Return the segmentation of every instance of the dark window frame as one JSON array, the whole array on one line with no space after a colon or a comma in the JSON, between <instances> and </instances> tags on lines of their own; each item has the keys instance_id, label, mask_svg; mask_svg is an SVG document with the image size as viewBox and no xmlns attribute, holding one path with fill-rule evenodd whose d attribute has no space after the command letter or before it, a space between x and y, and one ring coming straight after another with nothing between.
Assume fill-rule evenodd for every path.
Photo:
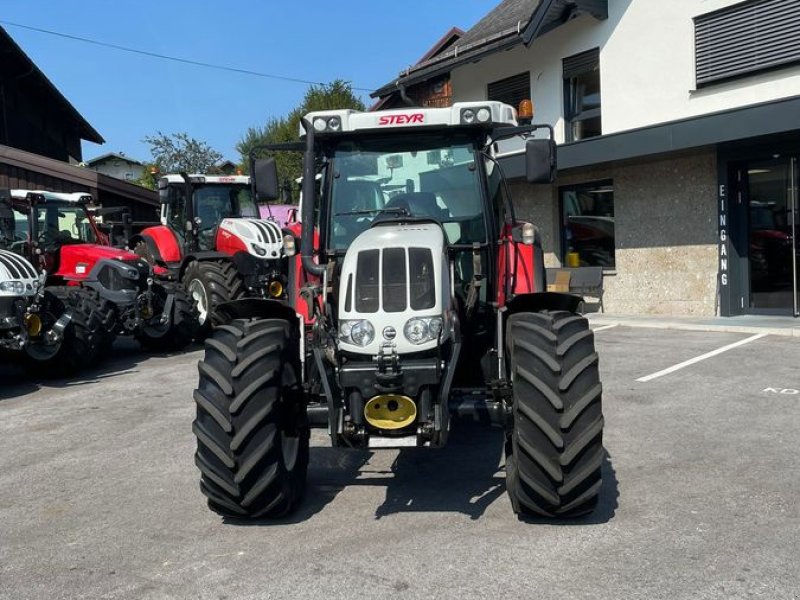
<instances>
[{"instance_id":1,"label":"dark window frame","mask_svg":"<svg viewBox=\"0 0 800 600\"><path fill-rule=\"evenodd\" d=\"M740 3L694 17L695 83L697 89L800 64L800 11L800 5L786 0L747 0Z\"/></svg>"},{"instance_id":2,"label":"dark window frame","mask_svg":"<svg viewBox=\"0 0 800 600\"><path fill-rule=\"evenodd\" d=\"M600 135L602 135L602 86L600 66L599 48L595 48L562 59L563 95L564 104L565 142L579 141L573 135L573 126L576 122L587 121L594 119L600 119ZM597 70L598 84L600 91L600 105L596 108L585 110L578 112L573 111L575 90L572 85L577 77ZM586 139L599 136L588 136L579 139Z\"/></svg>"},{"instance_id":3,"label":"dark window frame","mask_svg":"<svg viewBox=\"0 0 800 600\"><path fill-rule=\"evenodd\" d=\"M613 178L607 178L584 182L577 184L560 186L558 188L559 226L559 259L563 267L567 267L567 255L568 249L567 245L566 224L566 209L564 201L565 192L576 192L578 193L596 189L610 187L612 195L616 191ZM613 251L611 265L593 265L603 267L604 271L615 272L617 267L616 262L616 252L617 248L616 239L616 227L613 236ZM612 197L612 204L614 212L614 220L616 217L616 198Z\"/></svg>"},{"instance_id":4,"label":"dark window frame","mask_svg":"<svg viewBox=\"0 0 800 600\"><path fill-rule=\"evenodd\" d=\"M516 108L517 110L521 101L527 99L531 100L531 74L529 70L518 74L488 83L486 88L487 100L503 102Z\"/></svg>"}]
</instances>

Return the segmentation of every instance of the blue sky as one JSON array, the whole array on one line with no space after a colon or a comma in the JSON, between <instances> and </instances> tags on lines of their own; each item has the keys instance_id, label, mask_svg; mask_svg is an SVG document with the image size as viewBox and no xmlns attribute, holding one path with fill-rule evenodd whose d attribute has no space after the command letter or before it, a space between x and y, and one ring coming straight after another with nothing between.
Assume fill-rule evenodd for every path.
<instances>
[{"instance_id":1,"label":"blue sky","mask_svg":"<svg viewBox=\"0 0 800 600\"><path fill-rule=\"evenodd\" d=\"M198 0L140 0L134 3L99 0L4 0L0 19L162 54L324 83L339 78L350 81L354 87L374 89L393 79L401 69L415 62L453 25L466 30L498 4L500 0L407 0L400 2L345 0L338 2L241 0L231 3ZM117 150L144 161L150 157L142 138L159 130L167 133L183 131L206 141L233 161L239 158L234 146L249 126L263 124L269 117L284 115L300 102L308 86L163 61L3 25L13 38L107 141L103 146L84 142L84 159ZM358 92L368 104L368 92Z\"/></svg>"}]
</instances>

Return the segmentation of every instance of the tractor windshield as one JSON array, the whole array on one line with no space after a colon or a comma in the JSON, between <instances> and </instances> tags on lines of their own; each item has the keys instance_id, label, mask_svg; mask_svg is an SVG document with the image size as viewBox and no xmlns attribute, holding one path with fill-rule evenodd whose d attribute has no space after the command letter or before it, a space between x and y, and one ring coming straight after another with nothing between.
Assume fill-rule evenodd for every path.
<instances>
[{"instance_id":1,"label":"tractor windshield","mask_svg":"<svg viewBox=\"0 0 800 600\"><path fill-rule=\"evenodd\" d=\"M444 138L440 135L417 135L400 137L341 141L333 150L331 166L329 248L343 251L361 233L369 228L376 219L403 216L431 218L442 224L450 244L468 244L487 241L479 174L476 164L476 147L469 138Z\"/></svg>"},{"instance_id":2,"label":"tractor windshield","mask_svg":"<svg viewBox=\"0 0 800 600\"><path fill-rule=\"evenodd\" d=\"M195 211L201 222L201 228L208 228L217 226L222 219L236 217L257 217L258 213L252 198L249 185L224 185L214 184L208 185L196 186L194 190Z\"/></svg>"},{"instance_id":3,"label":"tractor windshield","mask_svg":"<svg viewBox=\"0 0 800 600\"><path fill-rule=\"evenodd\" d=\"M37 229L38 242L45 247L62 244L77 243L96 243L97 241L94 229L83 206L75 203L55 201L49 201L45 204L36 205Z\"/></svg>"}]
</instances>

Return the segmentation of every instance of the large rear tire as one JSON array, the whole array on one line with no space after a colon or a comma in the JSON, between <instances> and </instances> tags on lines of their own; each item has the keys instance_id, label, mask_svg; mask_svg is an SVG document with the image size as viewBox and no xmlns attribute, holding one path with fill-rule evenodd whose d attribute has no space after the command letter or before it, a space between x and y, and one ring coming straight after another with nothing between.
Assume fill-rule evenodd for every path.
<instances>
[{"instance_id":1,"label":"large rear tire","mask_svg":"<svg viewBox=\"0 0 800 600\"><path fill-rule=\"evenodd\" d=\"M283 320L267 319L263 320L237 320L218 327L207 341L205 357L199 364L199 387L194 393L198 413L192 428L198 441L195 461L201 472L201 490L213 510L225 516L241 518L278 517L288 514L298 506L304 490L309 456L309 434L299 376L298 339L293 327Z\"/></svg>"},{"instance_id":2,"label":"large rear tire","mask_svg":"<svg viewBox=\"0 0 800 600\"><path fill-rule=\"evenodd\" d=\"M218 320L215 313L216 307L225 302L241 298L244 293L243 283L233 264L228 261L193 261L187 266L182 280L184 288L194 303L197 310L201 337L206 337Z\"/></svg>"},{"instance_id":3,"label":"large rear tire","mask_svg":"<svg viewBox=\"0 0 800 600\"><path fill-rule=\"evenodd\" d=\"M27 370L40 376L51 377L61 377L71 375L98 362L106 335L99 311L101 301L96 291L87 288L66 286L56 286L45 289L43 302L43 308L51 325L68 310L72 318L63 333L63 337L58 344L31 343L25 346L25 365Z\"/></svg>"},{"instance_id":4,"label":"large rear tire","mask_svg":"<svg viewBox=\"0 0 800 600\"><path fill-rule=\"evenodd\" d=\"M602 443L603 421L601 401L602 392L593 335L584 317L565 311L518 313L509 317L507 324L507 342L510 358L510 372L513 388L513 430L507 435L506 450L507 488L515 513L525 516L559 518L574 518L591 512L597 504L601 483L601 470L605 454Z\"/></svg>"}]
</instances>

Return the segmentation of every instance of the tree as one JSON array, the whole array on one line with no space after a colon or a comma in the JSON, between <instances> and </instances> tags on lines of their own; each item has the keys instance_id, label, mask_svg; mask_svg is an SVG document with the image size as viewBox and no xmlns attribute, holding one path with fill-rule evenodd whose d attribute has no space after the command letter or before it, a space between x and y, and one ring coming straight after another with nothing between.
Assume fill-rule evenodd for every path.
<instances>
[{"instance_id":1,"label":"tree","mask_svg":"<svg viewBox=\"0 0 800 600\"><path fill-rule=\"evenodd\" d=\"M313 85L308 89L301 104L284 117L270 117L263 127L250 127L236 146L241 155L243 168L249 171L249 159L251 151L257 146L265 144L298 141L301 118L308 112L333 109L344 109L365 110L365 105L353 92L350 83L340 80L336 80L328 84ZM302 176L302 155L298 153L256 151L256 157L275 156L279 174L291 182Z\"/></svg>"},{"instance_id":2,"label":"tree","mask_svg":"<svg viewBox=\"0 0 800 600\"><path fill-rule=\"evenodd\" d=\"M141 177L131 182L151 190L157 190L157 181L159 170L158 166L154 163L146 162L143 166L143 172Z\"/></svg>"},{"instance_id":3,"label":"tree","mask_svg":"<svg viewBox=\"0 0 800 600\"><path fill-rule=\"evenodd\" d=\"M146 136L142 142L149 144L153 162L161 173L177 173L183 171L189 173L204 173L216 163L222 159L222 154L215 150L207 143L196 139L185 133L164 134L159 130L155 136Z\"/></svg>"}]
</instances>

